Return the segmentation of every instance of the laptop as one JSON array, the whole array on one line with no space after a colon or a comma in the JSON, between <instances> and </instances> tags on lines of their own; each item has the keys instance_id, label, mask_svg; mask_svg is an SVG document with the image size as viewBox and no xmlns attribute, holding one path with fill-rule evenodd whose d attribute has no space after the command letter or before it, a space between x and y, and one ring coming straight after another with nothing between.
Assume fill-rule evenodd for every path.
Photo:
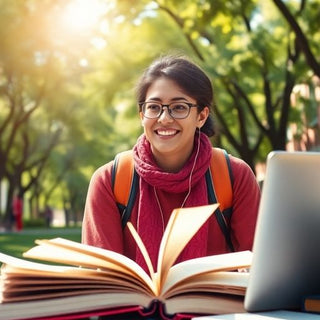
<instances>
[{"instance_id":1,"label":"laptop","mask_svg":"<svg viewBox=\"0 0 320 320\"><path fill-rule=\"evenodd\" d=\"M245 309L250 312L281 309L295 309L300 307L304 296L314 294L320 294L320 152L294 152L276 151L270 153L267 159L266 177L263 185L253 249L253 258L249 282L245 298Z\"/></svg>"}]
</instances>

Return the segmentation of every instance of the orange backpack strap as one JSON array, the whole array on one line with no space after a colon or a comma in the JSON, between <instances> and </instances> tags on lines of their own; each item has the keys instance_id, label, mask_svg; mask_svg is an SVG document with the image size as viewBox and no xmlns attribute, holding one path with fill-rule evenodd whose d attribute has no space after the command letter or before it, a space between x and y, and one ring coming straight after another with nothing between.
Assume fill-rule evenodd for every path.
<instances>
[{"instance_id":1,"label":"orange backpack strap","mask_svg":"<svg viewBox=\"0 0 320 320\"><path fill-rule=\"evenodd\" d=\"M217 220L222 231L223 232L230 250L230 251L234 251L234 249L231 240L229 224L226 222L230 220L232 212L233 190L232 191L233 179L229 156L225 150L218 148L212 148L212 154L210 166L206 174L206 179L209 203L214 203L219 202L220 206L215 212Z\"/></svg>"},{"instance_id":2,"label":"orange backpack strap","mask_svg":"<svg viewBox=\"0 0 320 320\"><path fill-rule=\"evenodd\" d=\"M128 150L120 153L116 155L112 169L111 175L113 192L121 215L123 229L130 217L131 211L133 207L135 200L137 191L139 188L139 178L134 168L134 163L132 154L132 150Z\"/></svg>"},{"instance_id":3,"label":"orange backpack strap","mask_svg":"<svg viewBox=\"0 0 320 320\"><path fill-rule=\"evenodd\" d=\"M233 193L232 189L233 179L230 163L229 157L227 153L224 149L216 148L212 148L212 155L210 167L210 171L214 187L214 191L217 199L220 204L221 211L227 210L232 207Z\"/></svg>"}]
</instances>

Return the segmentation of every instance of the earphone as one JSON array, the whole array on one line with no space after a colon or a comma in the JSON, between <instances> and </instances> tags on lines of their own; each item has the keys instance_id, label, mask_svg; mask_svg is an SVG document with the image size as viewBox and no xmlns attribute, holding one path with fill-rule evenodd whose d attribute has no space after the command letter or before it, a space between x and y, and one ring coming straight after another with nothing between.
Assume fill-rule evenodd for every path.
<instances>
[{"instance_id":1,"label":"earphone","mask_svg":"<svg viewBox=\"0 0 320 320\"><path fill-rule=\"evenodd\" d=\"M200 136L200 129L201 128L197 127L198 131L198 142L197 149L194 161L192 168L190 172L189 181L189 185L188 192L181 206L182 207L184 207L184 205L191 192L192 184L192 175L197 161L200 149L200 145L201 141Z\"/></svg>"}]
</instances>

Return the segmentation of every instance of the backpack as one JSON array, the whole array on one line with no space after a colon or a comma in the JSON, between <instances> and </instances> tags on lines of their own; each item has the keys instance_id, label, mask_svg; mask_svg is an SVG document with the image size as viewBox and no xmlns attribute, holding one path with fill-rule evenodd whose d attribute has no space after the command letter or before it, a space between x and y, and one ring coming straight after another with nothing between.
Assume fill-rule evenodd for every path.
<instances>
[{"instance_id":1,"label":"backpack","mask_svg":"<svg viewBox=\"0 0 320 320\"><path fill-rule=\"evenodd\" d=\"M231 240L229 224L226 222L231 220L232 206L233 191L232 193L233 177L228 153L224 149L216 148L212 148L212 154L210 166L205 175L207 187L209 204L219 202L220 206L215 212L218 223L225 237L225 239L230 251L235 251ZM124 228L130 217L131 211L134 205L137 192L139 189L139 177L134 167L134 163L131 149L117 154L114 160L111 175L113 191L121 217L122 227Z\"/></svg>"}]
</instances>

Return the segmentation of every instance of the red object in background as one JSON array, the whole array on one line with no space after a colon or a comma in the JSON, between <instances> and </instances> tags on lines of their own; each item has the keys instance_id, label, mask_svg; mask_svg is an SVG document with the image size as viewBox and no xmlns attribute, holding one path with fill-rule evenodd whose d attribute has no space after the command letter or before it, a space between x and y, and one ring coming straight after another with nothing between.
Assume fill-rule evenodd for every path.
<instances>
[{"instance_id":1,"label":"red object in background","mask_svg":"<svg viewBox=\"0 0 320 320\"><path fill-rule=\"evenodd\" d=\"M15 218L16 228L17 231L21 231L23 228L23 219L22 221L23 213L23 202L22 198L18 196L14 196L12 205L13 213Z\"/></svg>"}]
</instances>

